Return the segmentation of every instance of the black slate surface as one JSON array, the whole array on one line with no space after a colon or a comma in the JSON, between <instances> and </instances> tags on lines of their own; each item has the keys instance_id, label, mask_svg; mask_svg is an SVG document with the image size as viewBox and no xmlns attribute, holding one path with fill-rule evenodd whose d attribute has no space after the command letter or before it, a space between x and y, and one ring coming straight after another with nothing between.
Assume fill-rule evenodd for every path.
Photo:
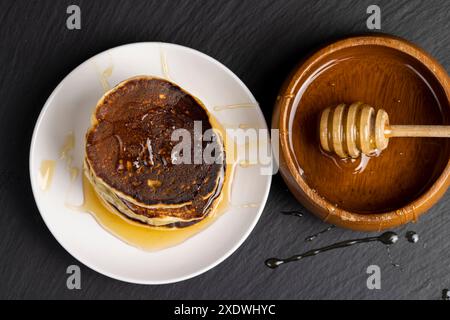
<instances>
[{"instance_id":1,"label":"black slate surface","mask_svg":"<svg viewBox=\"0 0 450 320\"><path fill-rule=\"evenodd\" d=\"M317 47L339 38L366 32L366 8L375 1L275 1L271 0L233 1L76 1L1 1L0 6L0 155L0 298L43 298L86 299L91 298L184 299L245 299L252 298L275 299L440 299L442 289L450 287L450 198L448 194L417 223L397 229L402 235L408 230L416 230L420 236L419 244L408 243L403 237L392 249L393 259L402 265L403 270L391 266L385 247L376 243L331 252L274 270L265 267L263 261L274 254L285 256L337 241L365 235L342 229L334 229L311 243L304 242L305 237L327 226L309 213L300 218L281 215L280 210L301 209L278 175L274 177L270 195L261 219L247 241L227 260L215 268L196 278L170 285L150 286L128 284L105 277L83 266L68 254L56 241L43 223L32 196L28 172L28 151L34 124L47 97L66 74L89 57L111 47L138 41L161 41L175 43L195 48L221 61L239 76L254 94L269 122L276 93L287 74L299 60ZM382 32L404 37L429 51L448 71L450 67L450 1L376 1L382 11ZM68 31L65 25L67 7L70 3L80 5L82 13L82 30ZM66 289L66 267L71 264L81 265L82 290ZM374 263L381 267L381 290L368 290L366 286L366 267Z\"/></svg>"}]
</instances>

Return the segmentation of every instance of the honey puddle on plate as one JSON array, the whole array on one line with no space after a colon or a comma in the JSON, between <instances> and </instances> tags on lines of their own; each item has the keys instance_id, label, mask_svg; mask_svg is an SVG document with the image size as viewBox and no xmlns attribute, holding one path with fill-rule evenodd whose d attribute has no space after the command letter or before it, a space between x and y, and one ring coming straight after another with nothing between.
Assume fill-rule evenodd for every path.
<instances>
[{"instance_id":1,"label":"honey puddle on plate","mask_svg":"<svg viewBox=\"0 0 450 320\"><path fill-rule=\"evenodd\" d=\"M125 242L135 247L148 251L154 251L159 250L173 246L183 242L212 224L224 211L228 203L225 198L226 188L222 192L222 198L218 200L218 207L214 209L214 214L191 226L175 229L168 229L153 227L134 222L128 219L110 211L99 198L87 178L83 175L82 181L83 185L84 203L76 209L90 213L102 227L115 236Z\"/></svg>"}]
</instances>

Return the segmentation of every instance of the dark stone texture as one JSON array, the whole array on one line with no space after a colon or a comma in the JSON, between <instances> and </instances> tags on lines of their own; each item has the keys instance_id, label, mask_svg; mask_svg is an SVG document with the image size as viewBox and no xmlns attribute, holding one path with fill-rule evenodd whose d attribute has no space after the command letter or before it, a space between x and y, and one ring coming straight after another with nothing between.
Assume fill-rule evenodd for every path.
<instances>
[{"instance_id":1,"label":"dark stone texture","mask_svg":"<svg viewBox=\"0 0 450 320\"><path fill-rule=\"evenodd\" d=\"M391 249L393 259L402 266L402 270L391 266L385 247L377 242L326 253L272 270L264 266L264 260L274 255L287 256L340 240L364 236L364 234L336 228L311 242L304 242L305 237L323 229L327 226L307 212L303 218L282 215L279 211L300 208L278 175L274 177L269 199L261 219L247 241L226 261L203 275L180 283L158 286L133 285L110 279L82 266L82 289L71 291L66 288L66 267L71 264L79 264L57 243L44 224L38 212L30 188L28 169L28 153L33 127L43 104L54 88L68 72L88 58L108 48L137 41L165 41L192 47L212 56L226 65L246 83L255 96L269 121L277 92L287 74L299 60L318 47L341 37L369 32L366 28L366 8L374 1L275 1L271 0L235 1L112 1L101 0L8 1L0 1L0 61L2 65L0 83L0 245L0 298L81 299L129 298L146 299L246 299L250 298L273 299L440 299L443 289L450 287L450 223L448 194L418 222L398 229L402 237ZM382 32L404 37L429 51L446 69L450 70L450 1L376 1L382 10ZM69 4L78 4L82 11L82 30L70 31L65 28L66 9ZM382 290L368 290L366 286L366 267L377 263L382 269ZM403 237L407 230L417 231L421 238L417 244L411 244Z\"/></svg>"}]
</instances>

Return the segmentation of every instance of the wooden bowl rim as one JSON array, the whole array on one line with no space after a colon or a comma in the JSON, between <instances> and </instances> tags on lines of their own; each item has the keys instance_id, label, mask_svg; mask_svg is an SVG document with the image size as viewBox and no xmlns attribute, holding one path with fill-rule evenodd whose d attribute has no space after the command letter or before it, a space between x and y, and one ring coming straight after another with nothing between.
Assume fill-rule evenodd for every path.
<instances>
[{"instance_id":1,"label":"wooden bowl rim","mask_svg":"<svg viewBox=\"0 0 450 320\"><path fill-rule=\"evenodd\" d=\"M362 214L348 211L337 207L311 189L298 170L292 153L289 146L289 138L288 121L294 101L293 97L297 94L296 89L303 85L302 78L322 58L337 51L358 46L380 46L390 48L412 57L418 61L435 76L439 84L443 89L450 104L450 90L449 86L450 80L445 70L434 58L417 46L401 38L385 35L368 35L351 37L337 41L324 47L316 52L301 63L288 78L280 92L275 110L279 110L278 124L280 136L281 152L290 174L307 198L326 213L313 212L327 222L352 229L377 231L401 225L412 220L416 221L418 217L431 207L444 194L448 187L450 171L450 157L444 169L432 186L412 202L396 210L370 214Z\"/></svg>"}]
</instances>

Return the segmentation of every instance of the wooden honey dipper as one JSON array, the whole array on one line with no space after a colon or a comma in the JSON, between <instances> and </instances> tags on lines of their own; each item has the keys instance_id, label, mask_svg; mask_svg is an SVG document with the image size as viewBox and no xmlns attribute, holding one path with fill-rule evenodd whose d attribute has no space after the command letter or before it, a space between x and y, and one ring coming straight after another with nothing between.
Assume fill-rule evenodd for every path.
<instances>
[{"instance_id":1,"label":"wooden honey dipper","mask_svg":"<svg viewBox=\"0 0 450 320\"><path fill-rule=\"evenodd\" d=\"M370 156L378 153L387 148L390 137L445 137L450 138L450 126L418 125L390 125L388 115L385 110L379 109L376 113L374 108L361 102L354 102L348 108L346 104L341 104L334 108L327 108L322 112L320 120L320 143L323 149L328 152L333 152L342 158L355 158L359 157L361 153Z\"/></svg>"}]
</instances>

